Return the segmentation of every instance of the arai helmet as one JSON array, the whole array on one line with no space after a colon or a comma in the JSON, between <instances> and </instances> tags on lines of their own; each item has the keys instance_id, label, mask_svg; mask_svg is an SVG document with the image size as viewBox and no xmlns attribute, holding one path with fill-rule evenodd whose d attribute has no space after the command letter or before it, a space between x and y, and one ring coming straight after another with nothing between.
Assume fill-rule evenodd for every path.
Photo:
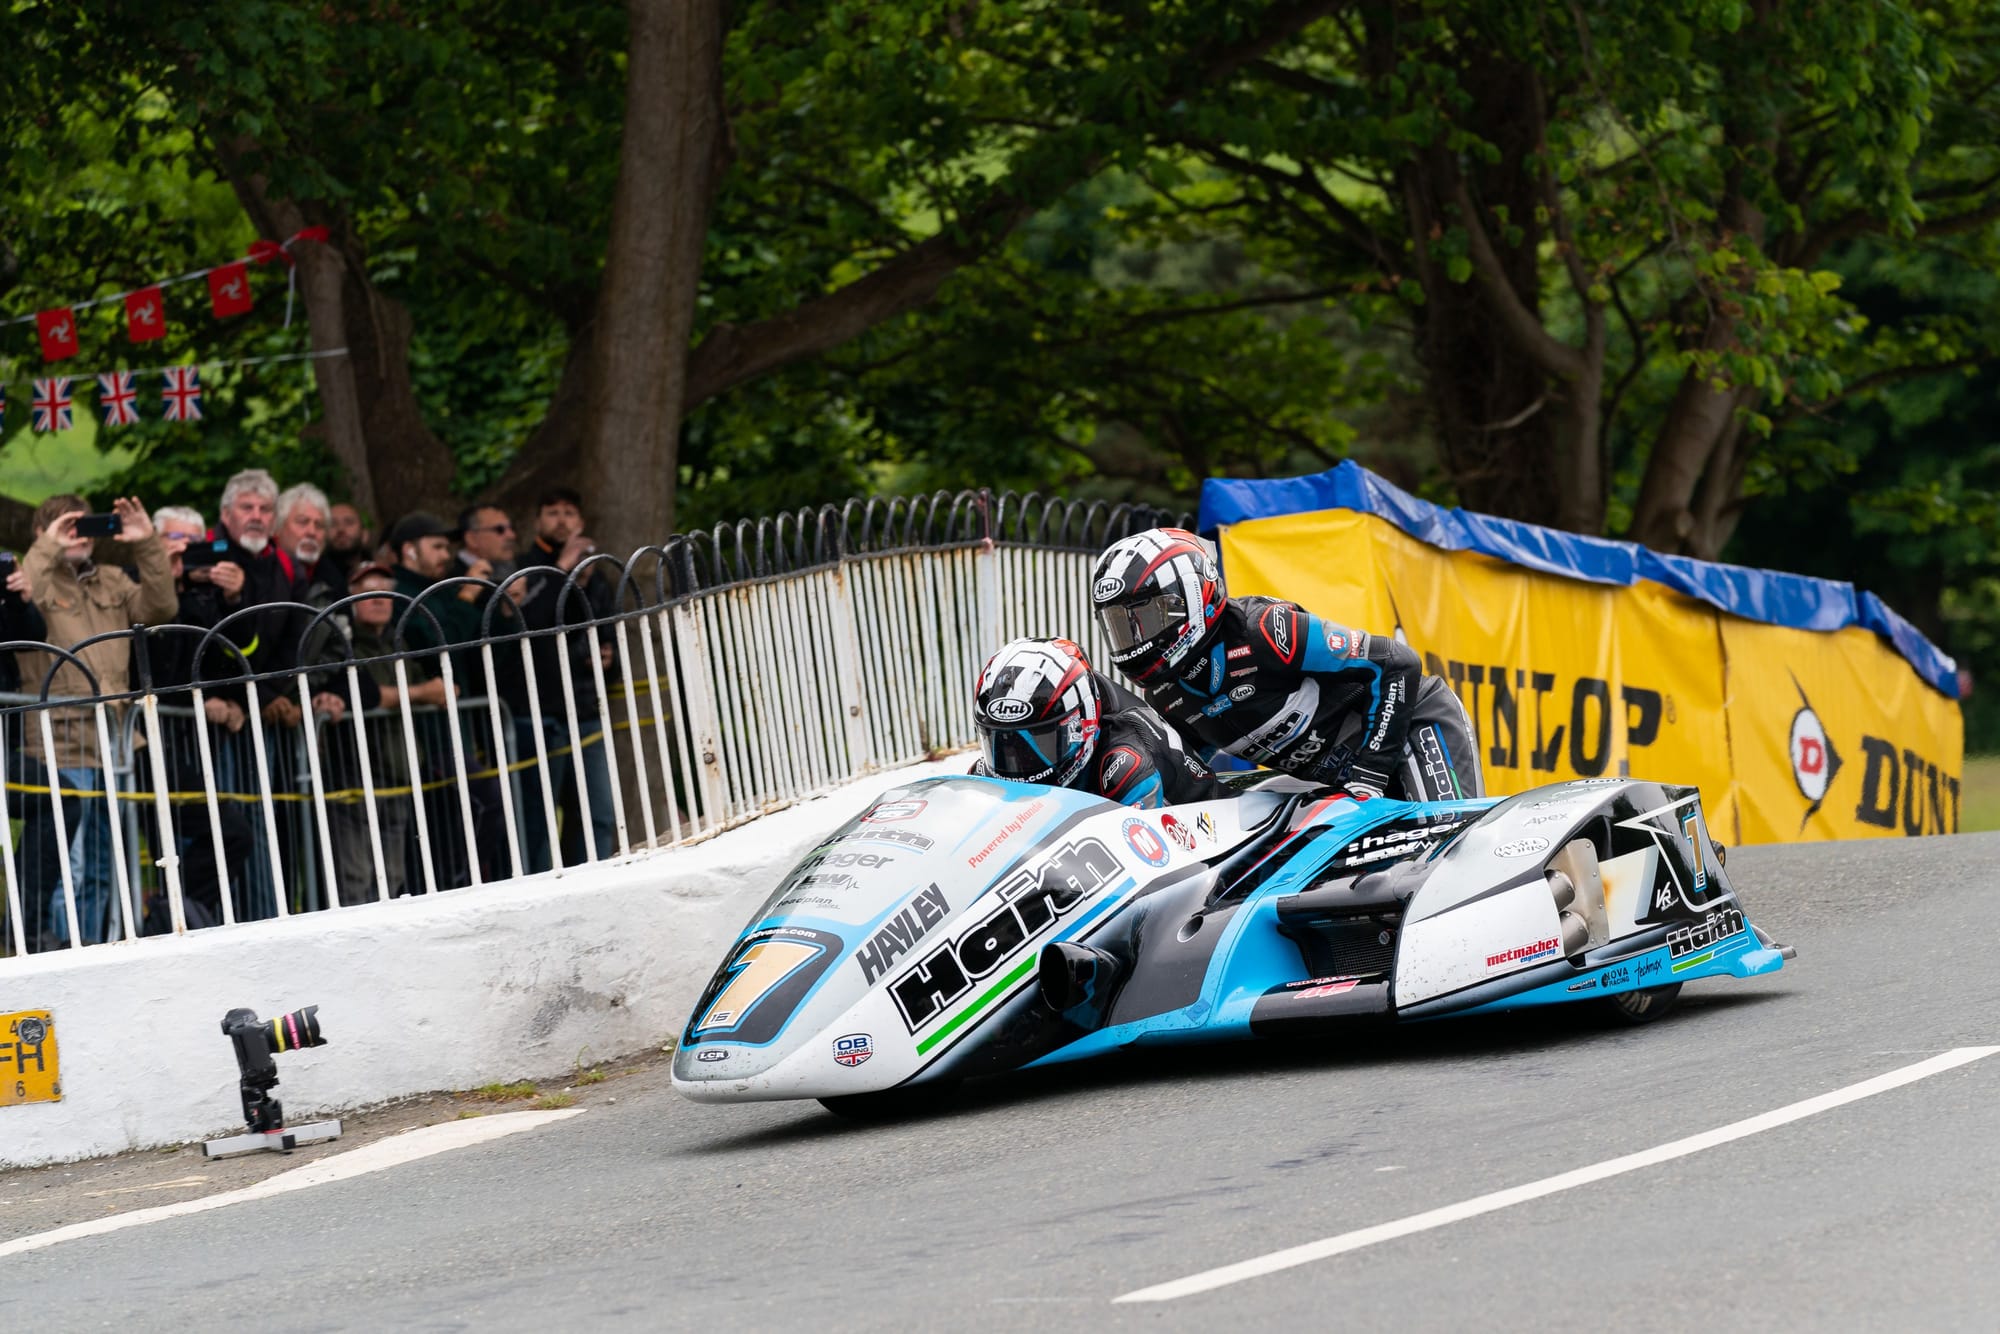
<instances>
[{"instance_id":1,"label":"arai helmet","mask_svg":"<svg viewBox=\"0 0 2000 1334\"><path fill-rule=\"evenodd\" d=\"M1020 782L1064 786L1081 774L1092 757L1099 731L1101 706L1090 667L1081 649L1068 639L1021 639L1006 644L986 663L975 685L975 719L986 767L994 776Z\"/></svg>"},{"instance_id":2,"label":"arai helmet","mask_svg":"<svg viewBox=\"0 0 2000 1334\"><path fill-rule=\"evenodd\" d=\"M1228 601L1220 570L1204 544L1192 533L1176 528L1156 528L1119 540L1100 556L1093 572L1092 603L1112 648L1111 658L1126 675L1141 683L1163 670L1175 669L1208 641Z\"/></svg>"}]
</instances>

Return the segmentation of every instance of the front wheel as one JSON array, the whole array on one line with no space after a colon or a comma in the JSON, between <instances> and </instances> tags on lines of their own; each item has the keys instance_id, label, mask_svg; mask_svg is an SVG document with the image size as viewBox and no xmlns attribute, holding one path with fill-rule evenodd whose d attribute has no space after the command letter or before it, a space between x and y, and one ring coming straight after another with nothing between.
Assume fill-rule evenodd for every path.
<instances>
[{"instance_id":1,"label":"front wheel","mask_svg":"<svg viewBox=\"0 0 2000 1334\"><path fill-rule=\"evenodd\" d=\"M1674 1007L1681 989L1680 982L1665 986L1625 992L1601 998L1599 1003L1602 1011L1618 1023L1635 1025L1653 1022L1664 1016Z\"/></svg>"},{"instance_id":2,"label":"front wheel","mask_svg":"<svg viewBox=\"0 0 2000 1334\"><path fill-rule=\"evenodd\" d=\"M893 1088L872 1092L822 1098L818 1100L825 1109L843 1118L859 1122L884 1122L930 1115L945 1109L955 1094L958 1084L956 1079L947 1078L910 1086Z\"/></svg>"}]
</instances>

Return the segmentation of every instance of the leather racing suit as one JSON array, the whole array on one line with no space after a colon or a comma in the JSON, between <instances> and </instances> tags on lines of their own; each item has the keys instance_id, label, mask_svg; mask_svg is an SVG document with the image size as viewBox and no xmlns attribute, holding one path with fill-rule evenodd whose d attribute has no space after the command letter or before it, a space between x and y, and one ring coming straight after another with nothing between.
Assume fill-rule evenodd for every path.
<instances>
[{"instance_id":1,"label":"leather racing suit","mask_svg":"<svg viewBox=\"0 0 2000 1334\"><path fill-rule=\"evenodd\" d=\"M1183 669L1145 684L1146 700L1191 742L1313 781L1415 800L1448 800L1484 794L1477 745L1463 707L1446 681L1423 675L1418 654L1396 640L1328 622L1287 601L1246 595L1230 599L1206 648L1191 655Z\"/></svg>"}]
</instances>

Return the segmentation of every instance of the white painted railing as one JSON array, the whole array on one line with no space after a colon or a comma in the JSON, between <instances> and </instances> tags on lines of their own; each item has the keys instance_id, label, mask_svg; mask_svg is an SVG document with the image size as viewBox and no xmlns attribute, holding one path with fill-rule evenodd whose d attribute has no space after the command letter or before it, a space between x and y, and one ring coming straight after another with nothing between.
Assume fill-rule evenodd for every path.
<instances>
[{"instance_id":1,"label":"white painted railing","mask_svg":"<svg viewBox=\"0 0 2000 1334\"><path fill-rule=\"evenodd\" d=\"M620 563L597 556L571 574L526 569L481 592L492 637L444 652L413 646L383 659L353 660L346 603L297 610L332 644L298 669L76 700L0 696L0 736L12 825L0 820L7 887L0 956L297 913L329 912L402 893L435 893L691 842L866 775L971 746L970 688L986 656L1013 636L1067 634L1101 666L1107 651L1088 604L1089 568L1104 541L1157 520L1150 512L1018 502L982 494L846 506L678 539ZM237 731L202 720L209 699L294 698L307 725L287 727L252 708ZM561 578L550 621L539 626L510 611L514 581ZM399 644L426 624L425 602L482 581L454 580L397 605ZM450 711L410 705L406 687L436 674L459 694ZM395 709L366 709L361 673L381 673L405 693ZM74 763L83 720L95 719L96 766ZM133 630L135 663L159 658L158 630ZM344 702L340 720L314 711L330 693ZM587 579L616 587L591 610ZM213 660L227 622L193 656Z\"/></svg>"}]
</instances>

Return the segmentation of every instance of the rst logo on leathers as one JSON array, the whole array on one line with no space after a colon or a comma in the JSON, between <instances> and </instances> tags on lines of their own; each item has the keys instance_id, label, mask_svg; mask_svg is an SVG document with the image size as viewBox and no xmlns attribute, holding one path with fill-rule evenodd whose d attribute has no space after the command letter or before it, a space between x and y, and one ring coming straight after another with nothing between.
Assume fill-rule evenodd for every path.
<instances>
[{"instance_id":1,"label":"rst logo on leathers","mask_svg":"<svg viewBox=\"0 0 2000 1334\"><path fill-rule=\"evenodd\" d=\"M1090 837L1066 845L1034 865L1017 870L996 889L1001 904L980 922L900 976L889 987L908 1029L914 1034L972 989L975 981L992 973L1017 955L1034 939L1098 890L1125 874L1122 862L1102 842Z\"/></svg>"}]
</instances>

